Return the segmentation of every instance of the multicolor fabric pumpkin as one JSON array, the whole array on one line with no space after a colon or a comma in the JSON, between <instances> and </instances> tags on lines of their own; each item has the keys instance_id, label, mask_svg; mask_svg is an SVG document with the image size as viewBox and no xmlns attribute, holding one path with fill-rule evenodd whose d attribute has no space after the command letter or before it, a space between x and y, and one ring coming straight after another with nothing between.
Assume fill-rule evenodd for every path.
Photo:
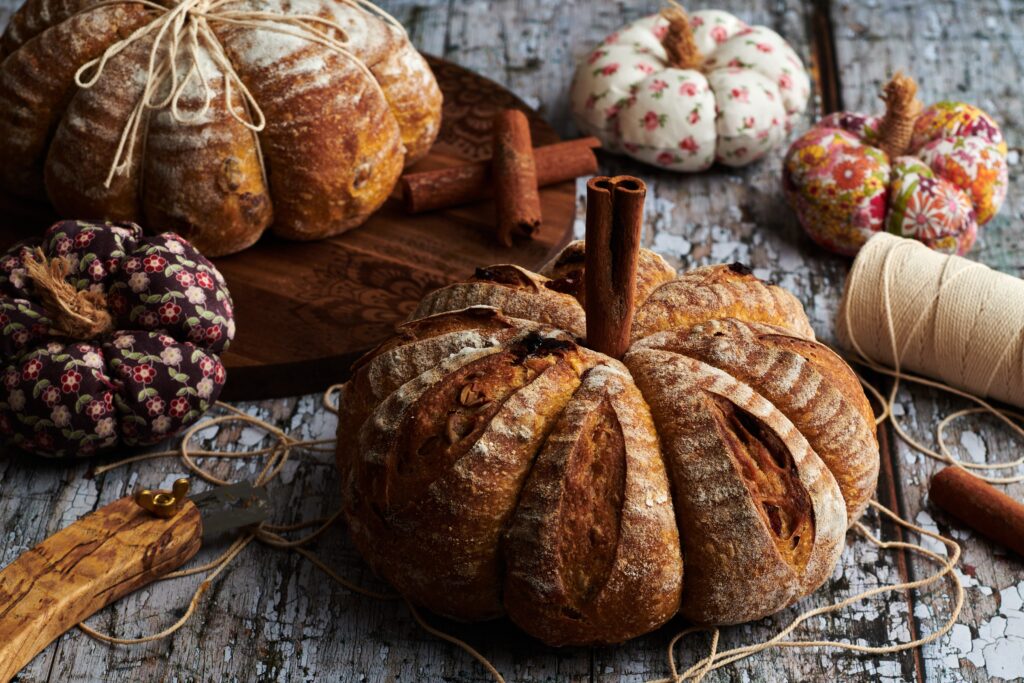
<instances>
[{"instance_id":1,"label":"multicolor fabric pumpkin","mask_svg":"<svg viewBox=\"0 0 1024 683\"><path fill-rule=\"evenodd\" d=\"M625 154L647 163L677 171L702 171L716 161L731 166L743 166L761 157L785 137L795 119L804 111L810 92L809 79L800 59L783 38L765 26L749 26L729 13L716 10L697 11L690 17L676 6L661 14L646 17L607 37L577 69L572 88L572 105L577 124L585 133L599 137L607 149Z\"/></svg>"},{"instance_id":2,"label":"multicolor fabric pumpkin","mask_svg":"<svg viewBox=\"0 0 1024 683\"><path fill-rule=\"evenodd\" d=\"M3 369L0 408L0 431L10 443L44 456L85 456L116 445L134 446L157 443L196 421L215 401L225 381L225 370L219 358L235 332L231 300L221 274L193 247L177 234L145 235L135 224L62 221L51 227L42 238L21 242L0 258L0 359Z\"/></svg>"},{"instance_id":3,"label":"multicolor fabric pumpkin","mask_svg":"<svg viewBox=\"0 0 1024 683\"><path fill-rule=\"evenodd\" d=\"M973 246L978 230L998 212L1007 191L1007 146L997 124L984 111L966 103L946 101L923 108L916 98L916 85L912 79L897 73L884 89L885 115L873 116L844 112L828 115L790 147L784 165L784 191L806 231L817 243L840 254L853 255L875 233L883 230L900 236L916 239L941 252L964 254Z\"/></svg>"}]
</instances>

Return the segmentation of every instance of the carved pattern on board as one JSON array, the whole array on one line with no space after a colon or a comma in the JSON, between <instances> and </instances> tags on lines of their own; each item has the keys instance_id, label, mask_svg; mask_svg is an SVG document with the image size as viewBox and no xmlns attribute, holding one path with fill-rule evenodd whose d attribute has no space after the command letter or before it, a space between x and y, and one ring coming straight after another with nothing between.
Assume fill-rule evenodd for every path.
<instances>
[{"instance_id":1,"label":"carved pattern on board","mask_svg":"<svg viewBox=\"0 0 1024 683\"><path fill-rule=\"evenodd\" d=\"M349 251L339 251L333 260L314 266L305 278L296 298L306 302L295 310L296 316L315 327L344 324L348 348L367 348L390 336L396 325L406 320L426 294L448 283L445 278L398 263L390 264Z\"/></svg>"},{"instance_id":2,"label":"carved pattern on board","mask_svg":"<svg viewBox=\"0 0 1024 683\"><path fill-rule=\"evenodd\" d=\"M428 62L444 95L442 123L438 141L450 147L460 155L473 160L489 159L491 152L491 133L493 116L502 108L522 108L528 115L535 144L546 144L556 141L557 136L551 127L521 100L508 90L494 82L449 62L428 56Z\"/></svg>"}]
</instances>

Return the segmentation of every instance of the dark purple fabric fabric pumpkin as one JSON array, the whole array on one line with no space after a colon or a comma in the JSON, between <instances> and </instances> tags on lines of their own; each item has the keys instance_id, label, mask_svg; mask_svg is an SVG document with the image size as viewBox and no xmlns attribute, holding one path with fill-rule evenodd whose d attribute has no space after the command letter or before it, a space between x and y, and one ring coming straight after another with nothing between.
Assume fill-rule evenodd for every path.
<instances>
[{"instance_id":1,"label":"dark purple fabric fabric pumpkin","mask_svg":"<svg viewBox=\"0 0 1024 683\"><path fill-rule=\"evenodd\" d=\"M157 443L196 421L214 403L225 381L225 370L219 358L235 333L231 301L223 278L213 265L185 240L176 234L145 235L137 225L126 223L63 221L52 226L42 238L19 243L0 258L0 364L3 386L0 405L0 430L10 443L44 456L83 456L118 445L133 446ZM99 300L111 317L104 331L95 338L70 337L65 317L74 313L56 311L43 286L29 273L42 256L48 265L56 264L72 295Z\"/></svg>"}]
</instances>

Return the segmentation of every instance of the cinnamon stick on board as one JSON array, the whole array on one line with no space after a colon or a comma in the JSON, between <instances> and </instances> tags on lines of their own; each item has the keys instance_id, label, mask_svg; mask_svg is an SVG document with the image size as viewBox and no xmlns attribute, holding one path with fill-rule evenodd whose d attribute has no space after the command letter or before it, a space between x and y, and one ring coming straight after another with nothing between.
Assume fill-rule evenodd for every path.
<instances>
[{"instance_id":1,"label":"cinnamon stick on board","mask_svg":"<svg viewBox=\"0 0 1024 683\"><path fill-rule=\"evenodd\" d=\"M646 186L642 180L630 176L600 177L591 178L587 186L586 243L584 272L587 333L587 343L590 348L619 359L628 349L635 305L635 289Z\"/></svg>"},{"instance_id":2,"label":"cinnamon stick on board","mask_svg":"<svg viewBox=\"0 0 1024 683\"><path fill-rule=\"evenodd\" d=\"M527 117L521 110L505 109L495 116L493 127L492 169L495 188L498 240L507 247L512 246L513 233L530 238L540 227L542 218L531 136Z\"/></svg>"},{"instance_id":3,"label":"cinnamon stick on board","mask_svg":"<svg viewBox=\"0 0 1024 683\"><path fill-rule=\"evenodd\" d=\"M1024 557L1024 505L960 467L952 466L944 469L932 477L929 490L929 497L938 507L979 533Z\"/></svg>"},{"instance_id":4,"label":"cinnamon stick on board","mask_svg":"<svg viewBox=\"0 0 1024 683\"><path fill-rule=\"evenodd\" d=\"M471 162L457 166L407 174L400 179L404 207L406 211L413 214L456 206L482 200L493 196L491 161ZM602 145L597 138L589 137L533 148L538 187L543 187L596 173L598 166L597 159L592 150Z\"/></svg>"}]
</instances>

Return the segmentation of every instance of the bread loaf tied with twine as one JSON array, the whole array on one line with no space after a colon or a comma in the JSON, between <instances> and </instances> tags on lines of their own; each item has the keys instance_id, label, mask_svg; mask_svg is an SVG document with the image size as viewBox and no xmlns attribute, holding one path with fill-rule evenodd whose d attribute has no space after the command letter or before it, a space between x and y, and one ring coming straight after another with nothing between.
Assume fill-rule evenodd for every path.
<instances>
[{"instance_id":1,"label":"bread loaf tied with twine","mask_svg":"<svg viewBox=\"0 0 1024 683\"><path fill-rule=\"evenodd\" d=\"M146 0L28 0L11 20L0 45L0 159L0 185L18 196L50 199L60 213L130 220L180 233L210 257L250 247L267 228L288 239L311 240L337 234L361 224L387 199L404 166L424 156L439 131L441 93L427 64L411 45L400 23L365 0L168 0L162 3Z\"/></svg>"}]
</instances>

